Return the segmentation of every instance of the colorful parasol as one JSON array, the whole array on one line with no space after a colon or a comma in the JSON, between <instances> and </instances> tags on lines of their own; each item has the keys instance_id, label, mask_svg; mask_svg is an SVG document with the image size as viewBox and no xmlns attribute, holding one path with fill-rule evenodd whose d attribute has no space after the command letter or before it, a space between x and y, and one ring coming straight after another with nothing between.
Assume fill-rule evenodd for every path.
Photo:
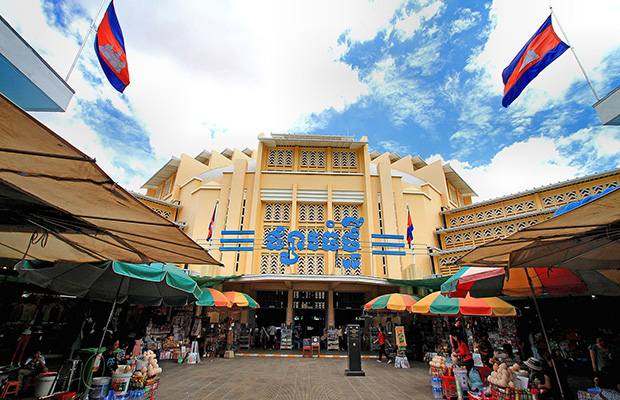
<instances>
[{"instance_id":1,"label":"colorful parasol","mask_svg":"<svg viewBox=\"0 0 620 400\"><path fill-rule=\"evenodd\" d=\"M508 277L503 268L491 267L464 267L447 280L441 287L442 295L449 297L465 297L467 293L474 297L487 297L503 295L518 296L532 296L532 289L537 296L545 293L554 295L575 294L581 294L587 291L589 285L572 271L564 269L530 268L511 269ZM589 283L598 286L600 279L593 280ZM528 275L531 280L531 287L528 279Z\"/></svg>"},{"instance_id":2,"label":"colorful parasol","mask_svg":"<svg viewBox=\"0 0 620 400\"><path fill-rule=\"evenodd\" d=\"M464 298L449 298L444 296L439 292L435 292L423 298L413 305L411 312L416 313L434 315L457 316L465 315L474 316L486 316L499 317L518 316L517 309L508 303L496 297L480 298L474 298L468 295Z\"/></svg>"},{"instance_id":3,"label":"colorful parasol","mask_svg":"<svg viewBox=\"0 0 620 400\"><path fill-rule=\"evenodd\" d=\"M245 293L233 291L224 292L224 296L228 299L231 304L231 308L242 308L246 307L253 308L260 308L259 304L251 297Z\"/></svg>"},{"instance_id":4,"label":"colorful parasol","mask_svg":"<svg viewBox=\"0 0 620 400\"><path fill-rule=\"evenodd\" d=\"M411 307L420 299L410 295L399 293L394 293L392 294L388 294L377 297L364 305L364 310L372 310L382 312L390 312L411 311Z\"/></svg>"},{"instance_id":5,"label":"colorful parasol","mask_svg":"<svg viewBox=\"0 0 620 400\"><path fill-rule=\"evenodd\" d=\"M226 307L230 308L232 305L226 296L221 292L215 289L211 288L203 288L200 298L196 303L196 305L211 307Z\"/></svg>"}]
</instances>

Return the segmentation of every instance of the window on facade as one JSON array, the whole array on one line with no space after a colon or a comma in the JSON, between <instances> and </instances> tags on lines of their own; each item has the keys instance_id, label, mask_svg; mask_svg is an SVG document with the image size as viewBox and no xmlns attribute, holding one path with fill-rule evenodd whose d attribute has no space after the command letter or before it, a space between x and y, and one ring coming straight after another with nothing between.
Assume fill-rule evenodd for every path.
<instances>
[{"instance_id":1,"label":"window on facade","mask_svg":"<svg viewBox=\"0 0 620 400\"><path fill-rule=\"evenodd\" d=\"M332 170L335 172L358 172L358 168L357 155L355 151L346 151L334 150L332 153Z\"/></svg>"},{"instance_id":2,"label":"window on facade","mask_svg":"<svg viewBox=\"0 0 620 400\"><path fill-rule=\"evenodd\" d=\"M162 188L160 187L159 187L156 192L155 194L155 198L158 199L162 198L161 197Z\"/></svg>"},{"instance_id":3,"label":"window on facade","mask_svg":"<svg viewBox=\"0 0 620 400\"><path fill-rule=\"evenodd\" d=\"M293 168L293 149L270 149L268 153L267 170L274 171L291 171Z\"/></svg>"},{"instance_id":4,"label":"window on facade","mask_svg":"<svg viewBox=\"0 0 620 400\"><path fill-rule=\"evenodd\" d=\"M165 183L165 184L163 192L163 196L166 196L170 191L172 182L172 178Z\"/></svg>"},{"instance_id":5,"label":"window on facade","mask_svg":"<svg viewBox=\"0 0 620 400\"><path fill-rule=\"evenodd\" d=\"M449 189L449 197L453 202L458 204L457 201L457 196L456 191L454 187L450 185L448 185Z\"/></svg>"},{"instance_id":6,"label":"window on facade","mask_svg":"<svg viewBox=\"0 0 620 400\"><path fill-rule=\"evenodd\" d=\"M266 240L268 233L280 226L284 226L285 233L284 242L287 243L286 237L290 231L291 211L291 204L287 203L265 203L264 206L263 240L263 247L266 247Z\"/></svg>"},{"instance_id":7,"label":"window on facade","mask_svg":"<svg viewBox=\"0 0 620 400\"><path fill-rule=\"evenodd\" d=\"M326 171L325 150L301 150L300 169L302 171Z\"/></svg>"}]
</instances>

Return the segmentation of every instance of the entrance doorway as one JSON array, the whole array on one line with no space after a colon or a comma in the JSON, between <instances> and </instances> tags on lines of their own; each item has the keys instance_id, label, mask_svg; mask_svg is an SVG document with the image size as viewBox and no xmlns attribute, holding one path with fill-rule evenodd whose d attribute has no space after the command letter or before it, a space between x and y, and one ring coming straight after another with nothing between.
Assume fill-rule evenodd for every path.
<instances>
[{"instance_id":1,"label":"entrance doorway","mask_svg":"<svg viewBox=\"0 0 620 400\"><path fill-rule=\"evenodd\" d=\"M324 328L326 328L326 310L322 309L294 309L294 326L300 328L302 338L309 338L313 336L322 336Z\"/></svg>"},{"instance_id":2,"label":"entrance doorway","mask_svg":"<svg viewBox=\"0 0 620 400\"><path fill-rule=\"evenodd\" d=\"M286 323L286 309L278 308L260 308L256 310L256 326L260 328L263 326L267 329L271 324L279 328L281 324Z\"/></svg>"}]
</instances>

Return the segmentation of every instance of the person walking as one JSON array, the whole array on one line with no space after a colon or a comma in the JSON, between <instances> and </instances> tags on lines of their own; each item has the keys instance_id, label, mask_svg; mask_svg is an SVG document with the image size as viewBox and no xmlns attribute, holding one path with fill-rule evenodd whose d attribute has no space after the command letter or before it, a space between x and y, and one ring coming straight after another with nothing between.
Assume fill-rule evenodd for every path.
<instances>
[{"instance_id":1,"label":"person walking","mask_svg":"<svg viewBox=\"0 0 620 400\"><path fill-rule=\"evenodd\" d=\"M262 349L267 349L268 344L269 340L269 335L267 330L264 325L260 329L260 344Z\"/></svg>"},{"instance_id":2,"label":"person walking","mask_svg":"<svg viewBox=\"0 0 620 400\"><path fill-rule=\"evenodd\" d=\"M378 341L380 345L379 352L379 357L378 362L382 362L382 356L385 355L385 356L388 361L389 364L391 361L385 350L386 342L386 337L383 331L383 329L381 325L379 325L379 331L377 339L372 343L377 343ZM389 346L389 342L387 342L388 344Z\"/></svg>"},{"instance_id":3,"label":"person walking","mask_svg":"<svg viewBox=\"0 0 620 400\"><path fill-rule=\"evenodd\" d=\"M270 339L270 345L271 349L275 349L276 343L276 335L277 331L276 327L272 324L270 326L268 331Z\"/></svg>"},{"instance_id":4,"label":"person walking","mask_svg":"<svg viewBox=\"0 0 620 400\"><path fill-rule=\"evenodd\" d=\"M617 358L620 357L620 352L614 346L607 344L606 338L602 336L596 337L596 343L588 347L595 376L594 381L596 385L602 388L607 388L616 389L618 382L618 363Z\"/></svg>"}]
</instances>

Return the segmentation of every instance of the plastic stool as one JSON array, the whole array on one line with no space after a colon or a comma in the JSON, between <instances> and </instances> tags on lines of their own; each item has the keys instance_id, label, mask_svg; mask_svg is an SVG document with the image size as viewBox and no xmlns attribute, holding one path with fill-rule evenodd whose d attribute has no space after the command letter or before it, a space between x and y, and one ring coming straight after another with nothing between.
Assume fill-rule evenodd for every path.
<instances>
[{"instance_id":1,"label":"plastic stool","mask_svg":"<svg viewBox=\"0 0 620 400\"><path fill-rule=\"evenodd\" d=\"M63 393L58 393L54 394L53 400L70 400L75 399L76 395L76 393L74 392L61 392Z\"/></svg>"},{"instance_id":2,"label":"plastic stool","mask_svg":"<svg viewBox=\"0 0 620 400\"><path fill-rule=\"evenodd\" d=\"M36 386L36 376L31 375L24 377L22 391L23 393L31 388Z\"/></svg>"},{"instance_id":3,"label":"plastic stool","mask_svg":"<svg viewBox=\"0 0 620 400\"><path fill-rule=\"evenodd\" d=\"M312 349L313 348L304 346L303 349L302 353L303 357L312 357Z\"/></svg>"},{"instance_id":4,"label":"plastic stool","mask_svg":"<svg viewBox=\"0 0 620 400\"><path fill-rule=\"evenodd\" d=\"M320 346L318 345L313 344L312 347L311 353L313 358L314 356L315 349L316 349L317 355L318 356L320 356Z\"/></svg>"},{"instance_id":5,"label":"plastic stool","mask_svg":"<svg viewBox=\"0 0 620 400\"><path fill-rule=\"evenodd\" d=\"M8 395L13 395L17 396L19 391L19 382L17 381L6 381L4 385L0 394L0 398L4 398Z\"/></svg>"}]
</instances>

